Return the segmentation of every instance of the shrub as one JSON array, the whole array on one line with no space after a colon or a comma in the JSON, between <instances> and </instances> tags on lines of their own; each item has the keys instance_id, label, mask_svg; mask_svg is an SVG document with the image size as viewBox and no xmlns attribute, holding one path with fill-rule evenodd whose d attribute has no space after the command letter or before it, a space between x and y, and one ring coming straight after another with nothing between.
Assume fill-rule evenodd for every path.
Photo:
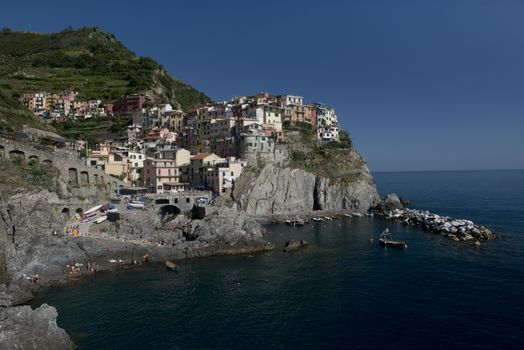
<instances>
[{"instance_id":1,"label":"shrub","mask_svg":"<svg viewBox=\"0 0 524 350\"><path fill-rule=\"evenodd\" d=\"M291 155L291 160L296 161L304 161L306 158L306 156L304 152L302 151L293 151Z\"/></svg>"}]
</instances>

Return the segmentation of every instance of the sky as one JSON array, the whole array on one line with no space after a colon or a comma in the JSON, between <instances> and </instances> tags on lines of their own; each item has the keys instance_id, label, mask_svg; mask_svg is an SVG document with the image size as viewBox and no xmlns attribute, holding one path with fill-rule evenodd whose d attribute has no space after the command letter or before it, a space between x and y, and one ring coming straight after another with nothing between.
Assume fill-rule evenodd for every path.
<instances>
[{"instance_id":1,"label":"sky","mask_svg":"<svg viewBox=\"0 0 524 350\"><path fill-rule=\"evenodd\" d=\"M43 7L41 1L27 0L22 1L0 0L0 27L39 32L56 32L68 27L97 26L112 33L132 51L139 55L151 57L166 67L175 77L191 84L215 100L224 100L237 95L249 95L264 91L276 94L299 94L310 102L322 102L335 108L342 128L349 131L354 144L373 171L464 170L489 169L524 169L524 0L360 0L242 1L238 0L144 1L47 1Z\"/></svg>"}]
</instances>

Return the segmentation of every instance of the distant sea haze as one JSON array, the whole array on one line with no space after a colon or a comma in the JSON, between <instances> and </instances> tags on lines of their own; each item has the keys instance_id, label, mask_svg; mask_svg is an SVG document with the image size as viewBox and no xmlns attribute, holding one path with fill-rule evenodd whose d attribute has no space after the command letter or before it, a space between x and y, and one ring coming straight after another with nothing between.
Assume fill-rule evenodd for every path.
<instances>
[{"instance_id":1,"label":"distant sea haze","mask_svg":"<svg viewBox=\"0 0 524 350\"><path fill-rule=\"evenodd\" d=\"M45 302L58 307L59 315L58 324L68 330L80 348L93 349L123 348L238 349L381 349L518 349L522 347L524 316L524 280L521 275L524 270L524 170L500 171L459 171L374 173L380 194L395 192L411 200L411 206L458 218L468 218L501 234L503 239L484 242L480 248L464 242L455 242L420 229L369 217L316 222L300 227L273 225L268 227L267 239L275 243L278 248L266 254L208 258L179 261L179 273L168 272L162 265L150 265L132 270L101 274L77 285L53 289L36 299L35 304ZM376 244L377 235L387 227L397 239L406 241L408 248L404 250L385 248ZM284 253L281 248L288 239L305 239L312 243L307 248L293 253Z\"/></svg>"}]
</instances>

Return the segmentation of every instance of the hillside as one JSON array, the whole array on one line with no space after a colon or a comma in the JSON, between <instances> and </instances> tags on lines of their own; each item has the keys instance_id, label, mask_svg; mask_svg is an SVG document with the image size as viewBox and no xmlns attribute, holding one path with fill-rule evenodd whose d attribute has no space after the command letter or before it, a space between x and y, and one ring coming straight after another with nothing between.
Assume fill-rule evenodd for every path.
<instances>
[{"instance_id":1,"label":"hillside","mask_svg":"<svg viewBox=\"0 0 524 350\"><path fill-rule=\"evenodd\" d=\"M147 57L138 57L115 38L113 34L103 32L100 28L82 28L77 30L65 30L59 33L48 34L24 32L15 32L5 29L0 32L0 113L7 114L7 109L22 109L18 98L25 92L47 91L54 92L73 87L79 92L78 99L93 99L98 98L106 102L112 101L123 95L141 92L150 92L162 102L168 102L174 105L179 103L184 110L208 102L209 98L204 94L191 86L176 79L159 64ZM16 121L32 122L29 114L17 116Z\"/></svg>"}]
</instances>

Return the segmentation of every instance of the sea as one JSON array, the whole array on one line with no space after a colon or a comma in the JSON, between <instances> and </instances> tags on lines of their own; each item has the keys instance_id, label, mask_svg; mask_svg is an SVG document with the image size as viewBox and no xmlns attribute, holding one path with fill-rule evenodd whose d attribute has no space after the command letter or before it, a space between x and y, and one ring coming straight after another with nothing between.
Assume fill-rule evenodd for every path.
<instances>
[{"instance_id":1,"label":"sea","mask_svg":"<svg viewBox=\"0 0 524 350\"><path fill-rule=\"evenodd\" d=\"M55 306L59 313L58 323L82 349L524 349L524 170L502 171L462 171L374 173L375 181L381 195L394 192L411 200L410 206L457 218L470 219L499 233L502 238L484 243L479 247L464 243L458 243L420 229L369 217L313 222L303 227L276 225L268 226L267 238L278 247L269 253L237 256L204 258L180 261L178 273L168 271L161 265L150 265L130 270L99 274L76 285L51 289L34 299L33 307L45 303ZM379 246L375 240L386 226L397 240L405 240L409 248L401 250ZM281 249L289 239L304 239L311 243L306 249L286 254Z\"/></svg>"}]
</instances>

